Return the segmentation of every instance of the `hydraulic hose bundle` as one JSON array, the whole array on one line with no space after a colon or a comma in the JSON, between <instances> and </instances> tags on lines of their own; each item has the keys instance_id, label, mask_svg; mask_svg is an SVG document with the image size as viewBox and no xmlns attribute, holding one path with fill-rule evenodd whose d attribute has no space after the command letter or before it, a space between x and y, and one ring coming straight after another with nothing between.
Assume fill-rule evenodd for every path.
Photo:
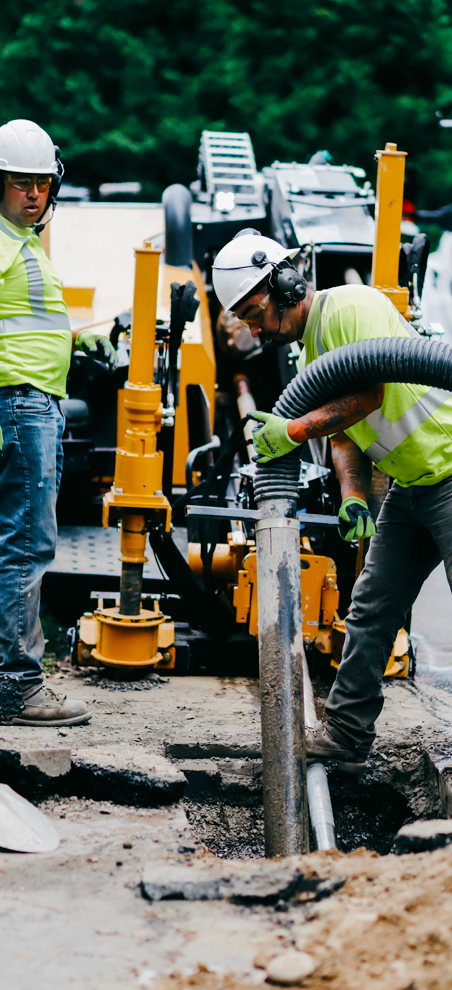
<instances>
[{"instance_id":1,"label":"hydraulic hose bundle","mask_svg":"<svg viewBox=\"0 0 452 990\"><path fill-rule=\"evenodd\" d=\"M381 383L410 383L446 389L452 393L452 346L441 342L422 339L392 338L377 338L345 345L318 358L299 373L284 390L273 409L273 414L292 419L298 418L334 399ZM271 498L287 498L296 499L298 495L301 447L280 458L257 466L255 481L255 497L258 502Z\"/></svg>"}]
</instances>

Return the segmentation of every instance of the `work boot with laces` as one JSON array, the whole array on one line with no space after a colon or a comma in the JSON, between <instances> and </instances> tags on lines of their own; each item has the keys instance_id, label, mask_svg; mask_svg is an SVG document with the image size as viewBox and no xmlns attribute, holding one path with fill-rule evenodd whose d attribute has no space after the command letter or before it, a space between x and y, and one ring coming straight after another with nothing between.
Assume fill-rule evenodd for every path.
<instances>
[{"instance_id":1,"label":"work boot with laces","mask_svg":"<svg viewBox=\"0 0 452 990\"><path fill-rule=\"evenodd\" d=\"M68 725L78 725L91 720L91 715L82 701L67 699L66 695L56 693L50 687L38 684L25 691L24 696L25 707L19 716L12 718L12 724L19 725L42 726L58 727Z\"/></svg>"},{"instance_id":2,"label":"work boot with laces","mask_svg":"<svg viewBox=\"0 0 452 990\"><path fill-rule=\"evenodd\" d=\"M325 726L320 725L318 729L306 729L306 741L307 763L311 764L317 762L334 764L340 769L350 773L360 773L366 768L366 756L362 755L352 747L335 740Z\"/></svg>"}]
</instances>

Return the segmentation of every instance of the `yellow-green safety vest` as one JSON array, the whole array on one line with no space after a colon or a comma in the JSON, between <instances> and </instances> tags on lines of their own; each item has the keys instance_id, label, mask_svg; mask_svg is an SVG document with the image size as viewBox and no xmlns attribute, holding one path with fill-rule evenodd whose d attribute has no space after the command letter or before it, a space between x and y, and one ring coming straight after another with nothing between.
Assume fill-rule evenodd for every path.
<instances>
[{"instance_id":1,"label":"yellow-green safety vest","mask_svg":"<svg viewBox=\"0 0 452 990\"><path fill-rule=\"evenodd\" d=\"M376 465L382 472L391 476L403 487L414 485L432 485L452 475L452 395L450 391L413 384L391 383L385 385L385 394L382 406L345 432ZM383 337L418 337L416 330L407 323L386 296L376 289L361 285L345 285L315 293L302 339L307 365L324 353L342 345L365 339Z\"/></svg>"},{"instance_id":2,"label":"yellow-green safety vest","mask_svg":"<svg viewBox=\"0 0 452 990\"><path fill-rule=\"evenodd\" d=\"M61 282L56 271L47 257L40 240L31 228L20 228L0 216L0 386L14 385L27 382L44 391L64 397L66 393L66 380L72 348L72 336L66 305L63 299Z\"/></svg>"}]
</instances>

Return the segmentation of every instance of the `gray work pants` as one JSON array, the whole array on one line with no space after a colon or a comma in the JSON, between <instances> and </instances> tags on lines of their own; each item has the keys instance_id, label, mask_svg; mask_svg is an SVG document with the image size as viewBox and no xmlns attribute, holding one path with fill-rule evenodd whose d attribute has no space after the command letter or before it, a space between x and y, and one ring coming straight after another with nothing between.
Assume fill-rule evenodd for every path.
<instances>
[{"instance_id":1,"label":"gray work pants","mask_svg":"<svg viewBox=\"0 0 452 990\"><path fill-rule=\"evenodd\" d=\"M383 707L382 679L398 631L404 624L407 613L417 597L425 580L442 559L445 564L449 584L452 589L452 477L432 486L413 486L405 489L394 484L387 495L378 518L376 535L371 539L363 570L354 587L350 614L346 620L347 631L342 658L335 681L326 704L328 727L336 740L356 748L363 755L367 754L375 737L374 724Z\"/></svg>"}]
</instances>

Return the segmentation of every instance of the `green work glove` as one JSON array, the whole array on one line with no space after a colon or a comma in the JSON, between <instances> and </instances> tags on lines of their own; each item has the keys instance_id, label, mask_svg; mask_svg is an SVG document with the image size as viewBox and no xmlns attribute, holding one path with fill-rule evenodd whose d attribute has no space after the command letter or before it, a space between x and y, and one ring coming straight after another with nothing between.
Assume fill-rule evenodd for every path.
<instances>
[{"instance_id":1,"label":"green work glove","mask_svg":"<svg viewBox=\"0 0 452 990\"><path fill-rule=\"evenodd\" d=\"M360 498L350 497L344 500L339 511L340 526L339 527L339 534L347 543L357 538L368 538L376 534L376 527L366 502Z\"/></svg>"},{"instance_id":2,"label":"green work glove","mask_svg":"<svg viewBox=\"0 0 452 990\"><path fill-rule=\"evenodd\" d=\"M292 421L273 414L255 411L246 417L264 425L253 428L253 444L258 456L252 458L257 464L263 464L283 455L302 445L292 440L288 437L287 426Z\"/></svg>"},{"instance_id":3,"label":"green work glove","mask_svg":"<svg viewBox=\"0 0 452 990\"><path fill-rule=\"evenodd\" d=\"M81 330L76 338L75 345L76 349L83 350L90 358L94 360L110 373L114 371L117 366L117 357L115 349L107 337L95 333L89 329Z\"/></svg>"}]
</instances>

